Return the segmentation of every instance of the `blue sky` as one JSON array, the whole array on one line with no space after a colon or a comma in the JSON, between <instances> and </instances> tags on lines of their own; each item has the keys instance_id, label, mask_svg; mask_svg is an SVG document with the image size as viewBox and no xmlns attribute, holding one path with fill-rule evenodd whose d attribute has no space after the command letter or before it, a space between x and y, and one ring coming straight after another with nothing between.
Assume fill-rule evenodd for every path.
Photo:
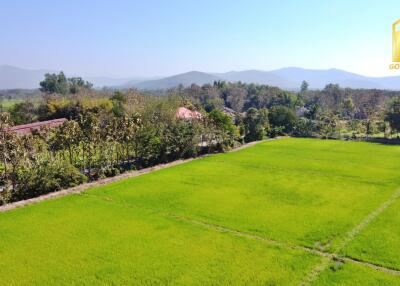
<instances>
[{"instance_id":1,"label":"blue sky","mask_svg":"<svg viewBox=\"0 0 400 286\"><path fill-rule=\"evenodd\" d=\"M167 75L194 70L217 72L233 70L255 69L268 70L290 66L309 68L338 68L371 76L396 75L400 73L388 69L391 59L391 24L400 17L400 0L379 1L367 0L328 1L320 0L287 1L263 0L256 1L222 0L181 0L111 1L71 0L67 1L27 0L0 0L0 63L35 69L39 68L59 70L84 76L103 76L126 77Z\"/></svg>"}]
</instances>

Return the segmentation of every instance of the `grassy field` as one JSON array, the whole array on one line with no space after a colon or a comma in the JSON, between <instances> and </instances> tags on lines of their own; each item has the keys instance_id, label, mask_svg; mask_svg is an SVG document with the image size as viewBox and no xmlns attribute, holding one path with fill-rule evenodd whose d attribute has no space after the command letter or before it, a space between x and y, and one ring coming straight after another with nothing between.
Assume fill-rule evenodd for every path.
<instances>
[{"instance_id":1,"label":"grassy field","mask_svg":"<svg viewBox=\"0 0 400 286\"><path fill-rule=\"evenodd\" d=\"M395 202L387 211L380 216L373 222L355 239L342 251L345 255L356 258L357 260L370 261L377 264L391 268L398 269L400 268L400 201Z\"/></svg>"},{"instance_id":2,"label":"grassy field","mask_svg":"<svg viewBox=\"0 0 400 286\"><path fill-rule=\"evenodd\" d=\"M13 107L15 105L23 102L27 100L25 99L0 99L0 105L2 108L2 109L6 111ZM31 102L35 105L39 104L41 98L36 95L33 96L29 98L30 103Z\"/></svg>"},{"instance_id":3,"label":"grassy field","mask_svg":"<svg viewBox=\"0 0 400 286\"><path fill-rule=\"evenodd\" d=\"M303 139L284 139L260 143L252 147L235 152L215 155L138 177L91 189L81 194L44 202L0 214L0 284L5 285L226 285L400 285L400 214L400 200L393 196L400 187L398 172L400 147L368 143Z\"/></svg>"},{"instance_id":4,"label":"grassy field","mask_svg":"<svg viewBox=\"0 0 400 286\"><path fill-rule=\"evenodd\" d=\"M13 106L18 103L20 103L24 101L21 99L6 99L4 100L0 100L0 103L3 109L6 110L10 109Z\"/></svg>"}]
</instances>

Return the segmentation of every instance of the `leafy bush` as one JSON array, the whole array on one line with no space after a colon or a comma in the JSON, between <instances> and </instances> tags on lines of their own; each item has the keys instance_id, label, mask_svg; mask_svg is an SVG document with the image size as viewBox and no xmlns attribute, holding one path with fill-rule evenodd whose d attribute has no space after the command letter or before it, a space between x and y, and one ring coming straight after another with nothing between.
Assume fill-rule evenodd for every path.
<instances>
[{"instance_id":1,"label":"leafy bush","mask_svg":"<svg viewBox=\"0 0 400 286\"><path fill-rule=\"evenodd\" d=\"M11 201L16 201L30 198L67 188L76 186L87 181L87 178L68 162L60 160L46 160L41 162L37 162L34 167L26 168L21 168L16 174L15 186L11 196Z\"/></svg>"},{"instance_id":2,"label":"leafy bush","mask_svg":"<svg viewBox=\"0 0 400 286\"><path fill-rule=\"evenodd\" d=\"M114 167L109 167L104 169L104 175L107 177L113 177L119 175L121 173L119 169Z\"/></svg>"},{"instance_id":3,"label":"leafy bush","mask_svg":"<svg viewBox=\"0 0 400 286\"><path fill-rule=\"evenodd\" d=\"M302 137L311 137L313 136L314 126L313 121L309 119L303 117L298 120L297 121L293 131L293 135L295 136Z\"/></svg>"},{"instance_id":4,"label":"leafy bush","mask_svg":"<svg viewBox=\"0 0 400 286\"><path fill-rule=\"evenodd\" d=\"M11 197L11 193L9 189L8 188L4 188L0 193L0 206L1 206L8 203L9 201L10 203Z\"/></svg>"}]
</instances>

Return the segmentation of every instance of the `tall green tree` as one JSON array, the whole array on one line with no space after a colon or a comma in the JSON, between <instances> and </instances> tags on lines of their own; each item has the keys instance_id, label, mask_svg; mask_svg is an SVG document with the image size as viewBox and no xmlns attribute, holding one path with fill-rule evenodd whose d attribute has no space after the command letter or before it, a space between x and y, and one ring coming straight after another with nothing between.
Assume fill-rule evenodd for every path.
<instances>
[{"instance_id":1,"label":"tall green tree","mask_svg":"<svg viewBox=\"0 0 400 286\"><path fill-rule=\"evenodd\" d=\"M301 94L303 94L308 91L309 85L309 83L307 81L303 80L301 84L300 91Z\"/></svg>"},{"instance_id":2,"label":"tall green tree","mask_svg":"<svg viewBox=\"0 0 400 286\"><path fill-rule=\"evenodd\" d=\"M270 109L269 116L269 120L272 128L277 128L282 129L283 133L288 133L292 132L297 120L297 117L293 109L289 108L285 106L275 106Z\"/></svg>"},{"instance_id":3,"label":"tall green tree","mask_svg":"<svg viewBox=\"0 0 400 286\"><path fill-rule=\"evenodd\" d=\"M50 144L54 150L66 150L68 154L70 164L75 166L75 161L78 155L79 144L82 137L82 131L79 125L76 121L72 120L68 120L63 123L60 127L55 130L55 133Z\"/></svg>"},{"instance_id":4,"label":"tall green tree","mask_svg":"<svg viewBox=\"0 0 400 286\"><path fill-rule=\"evenodd\" d=\"M234 125L233 120L229 115L227 115L220 110L215 109L209 113L207 119L215 131L220 135L219 139L215 139L222 144L222 149L228 148L233 146L235 139L239 136L239 132L236 126Z\"/></svg>"},{"instance_id":5,"label":"tall green tree","mask_svg":"<svg viewBox=\"0 0 400 286\"><path fill-rule=\"evenodd\" d=\"M267 134L269 130L268 109L262 109L258 110L254 108L250 108L246 113L246 115L243 121L245 130L245 142L249 142L263 139Z\"/></svg>"},{"instance_id":6,"label":"tall green tree","mask_svg":"<svg viewBox=\"0 0 400 286\"><path fill-rule=\"evenodd\" d=\"M58 74L48 74L50 73L45 74L45 78L44 80L40 82L40 90L43 92L50 94L60 94L64 95L69 93L69 86L68 81L64 73L62 71Z\"/></svg>"},{"instance_id":7,"label":"tall green tree","mask_svg":"<svg viewBox=\"0 0 400 286\"><path fill-rule=\"evenodd\" d=\"M84 80L80 77L73 77L67 79L68 83L69 92L73 94L79 93L82 90L87 89L91 89L93 86L93 84L89 82Z\"/></svg>"},{"instance_id":8,"label":"tall green tree","mask_svg":"<svg viewBox=\"0 0 400 286\"><path fill-rule=\"evenodd\" d=\"M79 123L81 131L82 129L81 135L81 139L83 159L83 167L87 172L90 180L92 178L92 169L95 162L96 156L96 152L98 145L102 144L101 140L101 134L100 121L99 117L96 113L87 111L80 118Z\"/></svg>"},{"instance_id":9,"label":"tall green tree","mask_svg":"<svg viewBox=\"0 0 400 286\"><path fill-rule=\"evenodd\" d=\"M80 77L67 78L62 71L58 74L51 74L47 73L44 80L40 82L40 90L45 93L50 94L58 94L65 95L70 93L73 94L79 93L82 90L87 89L91 89L93 85L89 82L84 80Z\"/></svg>"}]
</instances>

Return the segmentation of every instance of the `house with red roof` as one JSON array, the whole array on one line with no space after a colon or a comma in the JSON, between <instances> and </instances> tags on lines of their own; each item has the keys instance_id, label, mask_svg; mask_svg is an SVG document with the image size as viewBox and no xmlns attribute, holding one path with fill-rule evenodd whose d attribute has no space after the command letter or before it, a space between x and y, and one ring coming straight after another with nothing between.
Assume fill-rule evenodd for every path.
<instances>
[{"instance_id":1,"label":"house with red roof","mask_svg":"<svg viewBox=\"0 0 400 286\"><path fill-rule=\"evenodd\" d=\"M7 129L7 131L11 132L15 132L18 135L25 135L30 134L35 130L39 130L42 128L53 128L61 125L68 119L64 118L59 118L61 119L57 119L33 123L14 126Z\"/></svg>"},{"instance_id":2,"label":"house with red roof","mask_svg":"<svg viewBox=\"0 0 400 286\"><path fill-rule=\"evenodd\" d=\"M180 107L177 111L175 116L177 117L175 118L191 120L194 119L202 119L202 117L203 117L201 113L197 111L193 111L189 109L184 107Z\"/></svg>"}]
</instances>

